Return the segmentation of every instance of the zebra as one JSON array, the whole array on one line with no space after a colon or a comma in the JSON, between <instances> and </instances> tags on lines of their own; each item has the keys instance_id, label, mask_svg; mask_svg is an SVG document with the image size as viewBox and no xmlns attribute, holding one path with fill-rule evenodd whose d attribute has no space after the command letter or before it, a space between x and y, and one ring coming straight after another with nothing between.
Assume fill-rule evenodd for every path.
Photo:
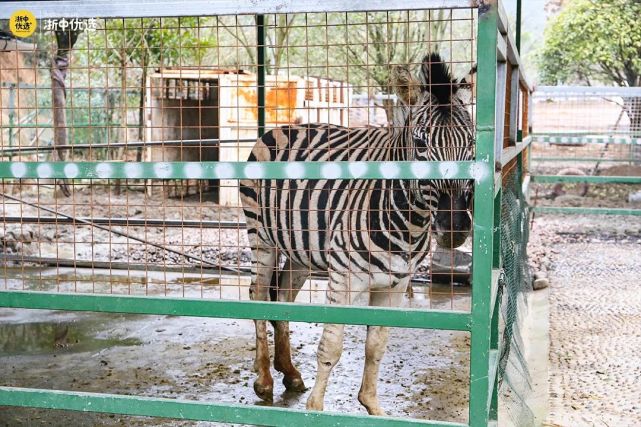
<instances>
[{"instance_id":1,"label":"zebra","mask_svg":"<svg viewBox=\"0 0 641 427\"><path fill-rule=\"evenodd\" d=\"M252 254L252 279L249 298L260 301L276 300L292 302L312 271L327 272L329 278L325 296L328 304L351 304L360 296L369 297L370 306L398 306L410 282L411 274L429 253L433 228L440 246L453 247L461 245L469 234L471 222L468 211L471 203L472 185L469 180L363 180L291 179L287 180L243 179L239 185ZM285 126L271 130L258 139L249 157L248 162L291 161L440 161L472 160L474 155L474 125L461 93L470 87L466 79L454 80L446 64L436 52L423 57L417 81L406 65L393 67L390 81L399 99L393 118L394 126L385 128L350 128L325 124L312 124ZM386 349L389 327L368 326L365 347L365 366L358 399L371 415L385 415L378 401L376 386L380 362ZM325 392L329 376L342 353L344 325L325 324L317 353L317 377L306 405L309 410L323 410ZM273 321L275 346L274 368L284 374L283 382L287 390L301 392L306 390L301 374L292 363L288 321ZM256 349L254 391L262 400L273 400L273 379L271 375L266 321L255 319Z\"/></svg>"}]
</instances>

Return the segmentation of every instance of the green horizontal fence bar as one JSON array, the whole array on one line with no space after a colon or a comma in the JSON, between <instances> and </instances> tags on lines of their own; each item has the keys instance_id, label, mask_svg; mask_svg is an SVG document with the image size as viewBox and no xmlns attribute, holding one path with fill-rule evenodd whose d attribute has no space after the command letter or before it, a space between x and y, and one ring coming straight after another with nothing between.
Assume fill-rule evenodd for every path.
<instances>
[{"instance_id":1,"label":"green horizontal fence bar","mask_svg":"<svg viewBox=\"0 0 641 427\"><path fill-rule=\"evenodd\" d=\"M535 136L547 136L545 135L554 136L584 136L588 135L593 136L610 136L615 135L626 136L630 136L634 133L624 130L611 130L607 131L601 130L570 130L566 129L557 131L553 130L538 130L529 134Z\"/></svg>"},{"instance_id":2,"label":"green horizontal fence bar","mask_svg":"<svg viewBox=\"0 0 641 427\"><path fill-rule=\"evenodd\" d=\"M590 162L594 161L603 162L616 162L637 163L641 162L641 159L634 159L630 158L626 159L622 158L612 158L590 157L531 157L531 161L547 161L582 162Z\"/></svg>"},{"instance_id":3,"label":"green horizontal fence bar","mask_svg":"<svg viewBox=\"0 0 641 427\"><path fill-rule=\"evenodd\" d=\"M116 122L93 122L91 123L78 123L70 124L65 128L72 130L75 128L91 128L114 127L120 127L120 123ZM22 128L31 129L53 129L55 125L51 124L44 124L26 123L21 124L17 124L5 127L8 129L24 129ZM74 107L77 108L88 108L86 107ZM132 126L131 127L139 127L138 125Z\"/></svg>"},{"instance_id":4,"label":"green horizontal fence bar","mask_svg":"<svg viewBox=\"0 0 641 427\"><path fill-rule=\"evenodd\" d=\"M585 130L573 130L551 131L539 130L530 134L530 135L535 137L538 136L571 136L569 137L578 136L630 136L633 134L628 131L619 131L613 130L613 131L591 130L593 131Z\"/></svg>"},{"instance_id":5,"label":"green horizontal fence bar","mask_svg":"<svg viewBox=\"0 0 641 427\"><path fill-rule=\"evenodd\" d=\"M550 134L536 134L532 135L534 142L540 142L560 144L566 144L570 145L575 144L598 143L619 144L628 144L637 145L641 144L641 138L635 138L623 136L593 136L587 135L565 134L554 135Z\"/></svg>"},{"instance_id":6,"label":"green horizontal fence bar","mask_svg":"<svg viewBox=\"0 0 641 427\"><path fill-rule=\"evenodd\" d=\"M376 308L352 306L339 306L274 302L199 299L101 294L89 294L2 290L0 294L0 307L81 311L142 314L173 315L204 317L293 321L385 326L470 331L471 315L466 312L450 310L433 310L398 308Z\"/></svg>"},{"instance_id":7,"label":"green horizontal fence bar","mask_svg":"<svg viewBox=\"0 0 641 427\"><path fill-rule=\"evenodd\" d=\"M531 181L537 183L610 183L633 184L641 184L641 176L585 176L563 175L531 175Z\"/></svg>"},{"instance_id":8,"label":"green horizontal fence bar","mask_svg":"<svg viewBox=\"0 0 641 427\"><path fill-rule=\"evenodd\" d=\"M585 214L608 215L618 215L641 216L641 209L610 208L594 207L566 207L544 206L534 206L532 209L536 212L540 213L563 214Z\"/></svg>"},{"instance_id":9,"label":"green horizontal fence bar","mask_svg":"<svg viewBox=\"0 0 641 427\"><path fill-rule=\"evenodd\" d=\"M417 425L452 427L463 427L467 424L388 417L376 417L364 415L308 411L271 407L244 405L229 403L217 403L111 394L5 387L0 387L0 406L26 406L30 407L107 413L138 416L151 416L188 420L215 421L219 422L273 426L305 426L386 427Z\"/></svg>"},{"instance_id":10,"label":"green horizontal fence bar","mask_svg":"<svg viewBox=\"0 0 641 427\"><path fill-rule=\"evenodd\" d=\"M0 178L110 179L273 179L471 179L482 180L491 174L487 163L478 161L444 162L432 162L416 161L394 162L387 162L147 162L136 163L132 162L0 162Z\"/></svg>"}]
</instances>

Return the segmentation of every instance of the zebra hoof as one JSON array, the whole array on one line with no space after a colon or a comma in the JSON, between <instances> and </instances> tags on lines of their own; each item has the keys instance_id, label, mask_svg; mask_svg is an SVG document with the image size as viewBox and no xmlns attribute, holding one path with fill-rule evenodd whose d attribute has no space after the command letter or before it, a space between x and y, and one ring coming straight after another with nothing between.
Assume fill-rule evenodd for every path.
<instances>
[{"instance_id":1,"label":"zebra hoof","mask_svg":"<svg viewBox=\"0 0 641 427\"><path fill-rule=\"evenodd\" d=\"M269 384L265 385L255 381L253 387L256 395L261 399L267 402L273 402L273 384Z\"/></svg>"},{"instance_id":2,"label":"zebra hoof","mask_svg":"<svg viewBox=\"0 0 641 427\"><path fill-rule=\"evenodd\" d=\"M303 392L307 390L301 377L283 377L283 383L287 391L294 392Z\"/></svg>"}]
</instances>

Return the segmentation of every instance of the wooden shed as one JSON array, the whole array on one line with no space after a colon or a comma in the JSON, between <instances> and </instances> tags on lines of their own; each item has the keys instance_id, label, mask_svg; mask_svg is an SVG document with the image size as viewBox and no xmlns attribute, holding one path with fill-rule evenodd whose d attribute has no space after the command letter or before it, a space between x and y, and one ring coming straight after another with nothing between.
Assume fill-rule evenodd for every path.
<instances>
[{"instance_id":1,"label":"wooden shed","mask_svg":"<svg viewBox=\"0 0 641 427\"><path fill-rule=\"evenodd\" d=\"M258 123L257 92L257 76L243 71L205 68L170 68L160 70L149 77L147 87L145 140L155 142L146 148L146 161L246 161L256 139ZM266 129L284 125L317 122L349 126L348 108L352 98L352 86L345 82L311 77L268 75L266 79L265 110ZM238 186L236 179L210 183L217 195L216 200L222 205L239 206ZM176 189L182 193L189 192L192 183L182 182Z\"/></svg>"}]
</instances>

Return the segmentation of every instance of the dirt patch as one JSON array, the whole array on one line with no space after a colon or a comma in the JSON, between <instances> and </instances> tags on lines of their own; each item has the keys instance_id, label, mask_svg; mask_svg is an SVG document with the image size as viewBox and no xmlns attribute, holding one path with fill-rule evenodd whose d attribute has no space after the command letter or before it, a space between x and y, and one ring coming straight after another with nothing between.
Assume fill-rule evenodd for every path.
<instances>
[{"instance_id":1,"label":"dirt patch","mask_svg":"<svg viewBox=\"0 0 641 427\"><path fill-rule=\"evenodd\" d=\"M583 207L595 207L636 209L641 208L641 204L630 200L630 194L641 191L641 185L633 184L593 184L565 183L561 184L535 184L531 185L532 204L536 206ZM562 170L574 170L578 172L570 175L593 175L593 166L586 164L575 164L571 166L564 164L553 165L536 165L535 174L557 174ZM598 169L598 176L641 176L641 165L624 165L602 166Z\"/></svg>"},{"instance_id":2,"label":"dirt patch","mask_svg":"<svg viewBox=\"0 0 641 427\"><path fill-rule=\"evenodd\" d=\"M641 176L641 165L615 165L604 169L600 171L600 175L605 176Z\"/></svg>"},{"instance_id":3,"label":"dirt patch","mask_svg":"<svg viewBox=\"0 0 641 427\"><path fill-rule=\"evenodd\" d=\"M35 66L28 66L25 62L25 54L18 51L0 51L0 81L7 83L20 83L35 84L36 76L36 70ZM3 109L2 113L4 116L5 112Z\"/></svg>"},{"instance_id":4,"label":"dirt patch","mask_svg":"<svg viewBox=\"0 0 641 427\"><path fill-rule=\"evenodd\" d=\"M79 223L7 223L0 232L0 250L6 254L15 256L5 265L18 267L39 265L60 266L75 266L74 261L120 263L115 269L128 269L128 264L136 264L150 270L162 270L168 267L195 266L190 272L197 272L199 267L212 268L223 266L248 272L251 265L251 252L241 207L226 207L215 204L210 193L170 200L131 189L116 195L109 186L94 185L76 187L70 198L56 198L52 188L7 186L4 190L22 200L77 218L97 219L114 218L148 221L147 226L106 224L110 229L134 237L130 238L106 230ZM415 277L424 281L431 279L430 271L438 272L438 282L469 283L471 239L468 239L461 252L441 251L437 258L428 257L417 269ZM52 213L18 202L5 199L0 208L2 215L13 217L53 217ZM166 227L153 224L154 220L196 221L192 224ZM225 228L201 227L198 223L209 221L231 223ZM462 268L450 268L453 257L464 259ZM32 262L19 256L50 259L49 264ZM62 259L67 264L57 265L56 259Z\"/></svg>"}]
</instances>

